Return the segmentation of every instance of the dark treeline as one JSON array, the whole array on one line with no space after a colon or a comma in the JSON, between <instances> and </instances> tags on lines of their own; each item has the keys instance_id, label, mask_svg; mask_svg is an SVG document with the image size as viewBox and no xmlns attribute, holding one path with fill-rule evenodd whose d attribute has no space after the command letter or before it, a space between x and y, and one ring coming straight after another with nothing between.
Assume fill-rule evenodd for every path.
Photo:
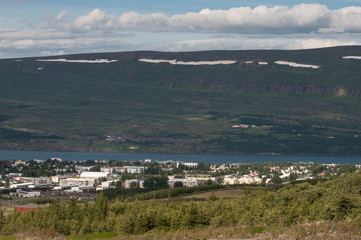
<instances>
[{"instance_id":1,"label":"dark treeline","mask_svg":"<svg viewBox=\"0 0 361 240\"><path fill-rule=\"evenodd\" d=\"M124 189L121 184L117 184L115 189L106 189L103 191L105 196L110 200L117 198L119 200L134 200L136 199L141 200L158 199L170 197L176 197L185 194L189 194L199 192L212 190L220 188L224 188L224 186L216 184L212 185L206 185L195 187L190 188L184 187L175 188L171 189L167 188L168 186L162 188L160 187L154 187L152 183L152 178L144 184L145 188L140 188Z\"/></svg>"},{"instance_id":2,"label":"dark treeline","mask_svg":"<svg viewBox=\"0 0 361 240\"><path fill-rule=\"evenodd\" d=\"M321 181L315 184L304 182L297 184L289 184L275 191L264 190L261 187L244 191L244 196L236 199L219 199L211 197L203 201L184 201L180 203L170 200L158 201L152 200L144 202L137 200L132 202L117 200L113 203L109 203L107 198L101 192L95 203L79 203L74 199L66 204L53 203L48 207L34 211L26 212L16 212L2 217L0 222L2 234L10 234L16 231L24 231L28 229L52 229L64 235L95 233L107 231L119 234L141 234L153 230L179 230L203 227L252 226L289 226L294 224L321 220L336 221L361 216L361 172L355 172L336 179Z\"/></svg>"}]
</instances>

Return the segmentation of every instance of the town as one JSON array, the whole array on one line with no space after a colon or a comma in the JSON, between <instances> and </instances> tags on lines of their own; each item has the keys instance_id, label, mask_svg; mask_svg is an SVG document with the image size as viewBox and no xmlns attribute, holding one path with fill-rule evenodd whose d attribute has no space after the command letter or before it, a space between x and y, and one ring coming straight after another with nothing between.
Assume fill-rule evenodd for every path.
<instances>
[{"instance_id":1,"label":"town","mask_svg":"<svg viewBox=\"0 0 361 240\"><path fill-rule=\"evenodd\" d=\"M8 160L0 160L0 167L1 176L0 189L5 199L13 200L17 203L22 203L21 199L38 197L57 198L64 200L72 198L95 200L97 191L109 190L117 188L126 189L141 189L154 190L183 187L191 188L206 185L256 185L285 184L296 181L306 181L314 179L333 178L343 174L356 171L361 165L339 164L321 164L312 162L254 163L234 163L228 164L222 163L214 164L198 162L166 161L153 161L149 159L134 161L94 160L68 161L57 157L45 160L30 160L26 161Z\"/></svg>"}]
</instances>

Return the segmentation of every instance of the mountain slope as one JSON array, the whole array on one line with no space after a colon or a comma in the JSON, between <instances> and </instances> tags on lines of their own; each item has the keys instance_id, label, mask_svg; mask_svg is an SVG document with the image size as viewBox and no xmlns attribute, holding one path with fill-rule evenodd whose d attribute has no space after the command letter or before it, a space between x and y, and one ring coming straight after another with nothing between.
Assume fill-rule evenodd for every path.
<instances>
[{"instance_id":1,"label":"mountain slope","mask_svg":"<svg viewBox=\"0 0 361 240\"><path fill-rule=\"evenodd\" d=\"M361 60L342 58L346 56L361 56L361 46L293 51L215 51L176 53L152 52L136 52L85 54L50 57L0 60L0 81L2 93L0 97L0 149L58 150L140 152L246 153L315 154L340 155L361 155L361 110L360 106L361 84ZM213 63L221 60L235 61L231 64L199 65L199 61ZM303 64L309 67L298 67L276 64L277 61ZM91 63L97 59L107 59L100 63Z\"/></svg>"}]
</instances>

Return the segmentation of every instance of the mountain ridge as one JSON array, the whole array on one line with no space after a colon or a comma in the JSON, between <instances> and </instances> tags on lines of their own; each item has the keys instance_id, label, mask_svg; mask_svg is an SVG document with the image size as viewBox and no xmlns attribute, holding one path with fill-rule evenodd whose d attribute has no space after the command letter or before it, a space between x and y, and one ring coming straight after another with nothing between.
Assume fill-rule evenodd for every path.
<instances>
[{"instance_id":1,"label":"mountain ridge","mask_svg":"<svg viewBox=\"0 0 361 240\"><path fill-rule=\"evenodd\" d=\"M361 129L361 109L359 98L361 94L360 70L361 60L343 59L344 56L361 56L361 47L356 46L303 50L255 50L184 52L163 52L147 51L81 54L0 60L2 95L0 99L0 149L7 149L131 152L228 153L278 154L361 155L361 141L358 136ZM175 60L181 64L141 62L138 59ZM221 60L233 60L235 64L213 64ZM300 63L304 66L320 66L316 69L290 66ZM293 63L289 66L276 64L276 60ZM215 65L195 65L200 61ZM103 63L89 63L102 58ZM233 127L241 124L255 127ZM72 60L73 62L62 62L58 59Z\"/></svg>"}]
</instances>

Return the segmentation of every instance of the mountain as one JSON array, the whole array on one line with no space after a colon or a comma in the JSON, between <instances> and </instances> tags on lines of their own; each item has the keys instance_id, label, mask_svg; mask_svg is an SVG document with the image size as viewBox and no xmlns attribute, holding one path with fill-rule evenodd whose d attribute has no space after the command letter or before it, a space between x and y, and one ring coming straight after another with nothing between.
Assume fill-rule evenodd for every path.
<instances>
[{"instance_id":1,"label":"mountain","mask_svg":"<svg viewBox=\"0 0 361 240\"><path fill-rule=\"evenodd\" d=\"M285 154L326 155L361 155L361 47L356 46L290 51L262 50L240 51L168 52L155 52L149 51L89 54L0 60L0 149L25 150L136 152Z\"/></svg>"}]
</instances>

